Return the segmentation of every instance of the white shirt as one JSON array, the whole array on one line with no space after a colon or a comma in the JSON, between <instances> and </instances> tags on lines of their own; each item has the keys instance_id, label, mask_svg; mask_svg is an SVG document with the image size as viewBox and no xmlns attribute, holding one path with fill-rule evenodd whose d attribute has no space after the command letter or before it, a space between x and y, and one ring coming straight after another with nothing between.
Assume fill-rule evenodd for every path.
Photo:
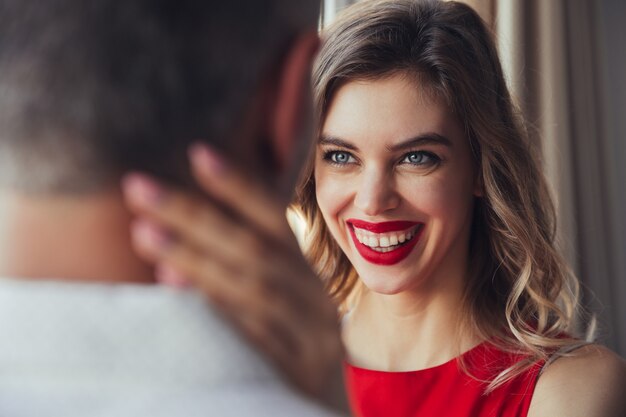
<instances>
[{"instance_id":1,"label":"white shirt","mask_svg":"<svg viewBox=\"0 0 626 417\"><path fill-rule=\"evenodd\" d=\"M199 294L153 285L100 284L0 279L0 417L47 416L71 417L106 416L234 416L332 416L329 412L290 390L271 367L218 317Z\"/></svg>"}]
</instances>

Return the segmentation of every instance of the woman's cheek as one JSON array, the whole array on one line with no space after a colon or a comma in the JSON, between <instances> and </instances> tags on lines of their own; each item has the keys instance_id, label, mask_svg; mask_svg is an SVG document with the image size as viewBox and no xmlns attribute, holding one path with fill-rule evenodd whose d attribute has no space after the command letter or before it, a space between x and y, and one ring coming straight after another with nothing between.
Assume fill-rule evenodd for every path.
<instances>
[{"instance_id":1,"label":"woman's cheek","mask_svg":"<svg viewBox=\"0 0 626 417\"><path fill-rule=\"evenodd\" d=\"M469 202L473 200L471 192L463 183L467 181L459 181L458 178L452 178L446 176L437 178L423 178L419 180L403 186L404 190L403 194L410 205L416 209L420 215L425 216L427 221L440 221L450 225L464 221L470 206Z\"/></svg>"},{"instance_id":2,"label":"woman's cheek","mask_svg":"<svg viewBox=\"0 0 626 417\"><path fill-rule=\"evenodd\" d=\"M315 178L316 184L316 195L317 201L323 216L332 233L336 236L339 227L338 218L342 211L349 203L350 196L349 189L345 181L328 174L323 172L316 172Z\"/></svg>"}]
</instances>

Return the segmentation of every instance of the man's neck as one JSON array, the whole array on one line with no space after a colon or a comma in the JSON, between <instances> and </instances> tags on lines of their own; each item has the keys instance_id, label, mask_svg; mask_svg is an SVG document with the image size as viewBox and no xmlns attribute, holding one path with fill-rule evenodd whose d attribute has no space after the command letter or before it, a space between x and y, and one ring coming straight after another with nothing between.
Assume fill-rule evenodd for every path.
<instances>
[{"instance_id":1,"label":"man's neck","mask_svg":"<svg viewBox=\"0 0 626 417\"><path fill-rule=\"evenodd\" d=\"M129 225L132 218L124 206L121 193L113 191L85 196L69 197L30 196L1 190L0 195L0 276L19 278L106 282L137 282L148 283L154 280L151 268L134 255L131 246Z\"/></svg>"}]
</instances>

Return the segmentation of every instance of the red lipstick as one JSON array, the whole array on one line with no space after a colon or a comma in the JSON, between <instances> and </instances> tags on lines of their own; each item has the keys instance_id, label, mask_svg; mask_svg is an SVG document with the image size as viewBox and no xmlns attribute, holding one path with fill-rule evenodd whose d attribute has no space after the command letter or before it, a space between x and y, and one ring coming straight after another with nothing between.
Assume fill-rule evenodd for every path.
<instances>
[{"instance_id":1,"label":"red lipstick","mask_svg":"<svg viewBox=\"0 0 626 417\"><path fill-rule=\"evenodd\" d=\"M352 239L360 255L368 262L380 265L392 265L398 263L407 257L418 242L422 233L424 224L419 222L403 221L393 221L377 223L372 223L354 219L348 219L347 221ZM376 233L383 233L397 231L404 231L415 227L414 235L409 241L399 245L396 249L391 250L387 252L379 252L360 242L357 238L354 229L354 227Z\"/></svg>"}]
</instances>

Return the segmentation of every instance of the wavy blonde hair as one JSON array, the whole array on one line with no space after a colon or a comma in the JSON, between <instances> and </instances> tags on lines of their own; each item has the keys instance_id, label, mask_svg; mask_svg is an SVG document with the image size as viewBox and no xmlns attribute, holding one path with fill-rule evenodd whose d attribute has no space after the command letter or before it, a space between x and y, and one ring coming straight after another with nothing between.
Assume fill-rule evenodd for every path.
<instances>
[{"instance_id":1,"label":"wavy blonde hair","mask_svg":"<svg viewBox=\"0 0 626 417\"><path fill-rule=\"evenodd\" d=\"M341 85L356 80L376 80L400 73L412 76L429 91L447 100L464 127L483 188L483 196L476 199L470 244L470 272L464 295L464 306L468 314L460 330L470 332L506 351L521 357L513 366L499 370L489 381L488 392L555 354L581 342L573 336L573 320L578 304L578 283L556 248L555 241L556 220L554 207L540 167L540 156L527 135L507 89L492 34L478 15L469 6L455 2L405 0L361 1L348 8L324 34L324 43L314 67L313 80L319 132L334 94ZM339 304L344 304L357 287L357 273L332 237L324 222L316 201L313 157L297 190L295 206L308 224L305 252L325 282L329 292Z\"/></svg>"}]
</instances>

